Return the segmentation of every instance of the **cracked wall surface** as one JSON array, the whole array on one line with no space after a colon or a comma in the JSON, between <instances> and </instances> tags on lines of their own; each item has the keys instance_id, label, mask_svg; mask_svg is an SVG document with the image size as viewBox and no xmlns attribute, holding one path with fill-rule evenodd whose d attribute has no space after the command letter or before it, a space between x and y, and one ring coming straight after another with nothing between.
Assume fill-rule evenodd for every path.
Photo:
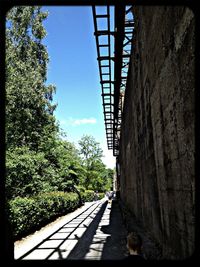
<instances>
[{"instance_id":1,"label":"cracked wall surface","mask_svg":"<svg viewBox=\"0 0 200 267\"><path fill-rule=\"evenodd\" d=\"M135 6L133 10L135 21L135 36L130 67L128 76L122 121L120 147L118 160L120 167L120 194L122 200L130 210L151 233L154 239L161 244L164 258L181 259L190 256L194 250L195 222L194 223L195 196L194 151L195 140L194 135L194 125L195 115L194 111L195 89L195 20L193 12L189 8L182 6Z\"/></svg>"}]
</instances>

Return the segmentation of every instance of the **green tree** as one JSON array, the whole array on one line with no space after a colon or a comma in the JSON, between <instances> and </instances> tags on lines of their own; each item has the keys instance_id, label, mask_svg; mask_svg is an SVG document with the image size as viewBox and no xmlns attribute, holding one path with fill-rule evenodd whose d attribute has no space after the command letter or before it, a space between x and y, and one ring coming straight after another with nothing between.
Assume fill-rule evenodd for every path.
<instances>
[{"instance_id":1,"label":"green tree","mask_svg":"<svg viewBox=\"0 0 200 267\"><path fill-rule=\"evenodd\" d=\"M80 154L82 155L83 159L83 166L85 167L86 171L86 173L84 181L84 185L87 190L89 188L89 184L91 186L93 166L95 162L96 161L101 160L101 159L103 156L103 151L100 147L100 144L96 141L94 137L89 135L83 135L83 136L80 141L79 139Z\"/></svg>"},{"instance_id":2,"label":"green tree","mask_svg":"<svg viewBox=\"0 0 200 267\"><path fill-rule=\"evenodd\" d=\"M100 160L96 161L95 161L92 166L92 170L89 172L90 180L90 189L100 191L109 191L112 189L113 179L113 170L105 167L107 166Z\"/></svg>"},{"instance_id":3,"label":"green tree","mask_svg":"<svg viewBox=\"0 0 200 267\"><path fill-rule=\"evenodd\" d=\"M46 34L45 30L42 24L43 20L48 16L47 12L42 12L41 7L31 6L27 7L23 6L17 6L19 7L14 7L8 12L7 17L6 42L6 142L7 148L14 146L20 146L25 145L37 151L39 145L52 131L56 131L57 128L53 114L56 105L51 104L52 100L52 96L55 90L53 85L46 86L47 65L49 60L46 48L42 43L42 41Z\"/></svg>"},{"instance_id":4,"label":"green tree","mask_svg":"<svg viewBox=\"0 0 200 267\"><path fill-rule=\"evenodd\" d=\"M110 186L109 181L110 181L108 171L102 161L103 152L99 144L92 136L86 135L79 141L80 149L80 153L77 149L74 144L62 139L61 132L53 114L56 106L52 104L55 87L52 85L46 85L47 67L49 60L46 48L42 42L46 34L46 32L43 26L43 22L48 16L47 12L42 12L41 7L33 6L18 6L11 9L7 14L6 43L6 170L7 174L6 181L6 194L9 199L19 196L24 197L28 197L36 195L40 192L61 191L76 191L76 186L82 186L100 191Z\"/></svg>"},{"instance_id":5,"label":"green tree","mask_svg":"<svg viewBox=\"0 0 200 267\"><path fill-rule=\"evenodd\" d=\"M105 165L102 161L103 154L103 150L100 148L100 144L95 140L93 136L88 135L84 135L79 142L80 150L80 154L82 155L83 159L83 165L86 169L85 176L83 180L81 180L82 185L84 185L86 189L88 189L102 191L110 190L112 186L111 170L112 169L107 169Z\"/></svg>"},{"instance_id":6,"label":"green tree","mask_svg":"<svg viewBox=\"0 0 200 267\"><path fill-rule=\"evenodd\" d=\"M48 191L52 190L51 181L58 177L58 172L51 163L48 158L48 150L43 147L48 147L49 143L53 143L56 138L58 129L53 112L56 106L52 104L53 96L55 89L54 85L46 85L47 65L49 60L46 47L41 43L46 34L45 30L42 24L48 13L41 11L41 7L33 6L31 7L20 6L12 8L7 14L6 33L6 168L7 172L6 183L6 194L9 199L18 195L23 196L27 196L34 195L41 191Z\"/></svg>"},{"instance_id":7,"label":"green tree","mask_svg":"<svg viewBox=\"0 0 200 267\"><path fill-rule=\"evenodd\" d=\"M83 157L84 160L88 170L89 169L90 169L94 161L99 160L103 157L103 151L100 147L100 144L96 141L94 137L89 135L83 135L83 136L79 142L78 141L80 148L80 153Z\"/></svg>"},{"instance_id":8,"label":"green tree","mask_svg":"<svg viewBox=\"0 0 200 267\"><path fill-rule=\"evenodd\" d=\"M113 183L114 173L114 169L108 168L106 170L106 178L107 176L105 187L107 192L108 191L113 190Z\"/></svg>"},{"instance_id":9,"label":"green tree","mask_svg":"<svg viewBox=\"0 0 200 267\"><path fill-rule=\"evenodd\" d=\"M6 151L6 171L7 177L5 187L6 191L6 195L8 199L14 198L18 196L25 197L35 195L42 191L44 191L47 185L46 180L46 175L45 171L48 166L48 161L44 158L44 153L40 152L41 153L36 153L35 151L31 151L27 146L23 146L21 147L11 148Z\"/></svg>"},{"instance_id":10,"label":"green tree","mask_svg":"<svg viewBox=\"0 0 200 267\"><path fill-rule=\"evenodd\" d=\"M59 173L59 178L54 181L55 185L57 185L59 191L60 190L65 191L69 191L73 188L72 185L78 185L80 180L81 166L81 159L79 155L78 151L73 143L68 142L68 141L57 138L56 142L52 147L48 154L48 158L51 163L51 165L53 165L58 169Z\"/></svg>"}]
</instances>

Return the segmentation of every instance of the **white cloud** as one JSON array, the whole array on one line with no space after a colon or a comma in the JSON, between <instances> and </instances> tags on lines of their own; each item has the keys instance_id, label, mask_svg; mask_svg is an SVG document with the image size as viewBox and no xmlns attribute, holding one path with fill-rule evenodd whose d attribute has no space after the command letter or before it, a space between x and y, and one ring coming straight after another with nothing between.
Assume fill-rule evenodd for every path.
<instances>
[{"instance_id":1,"label":"white cloud","mask_svg":"<svg viewBox=\"0 0 200 267\"><path fill-rule=\"evenodd\" d=\"M69 119L65 120L60 120L60 124L63 125L68 125L77 126L85 124L96 124L97 122L97 120L96 119L91 117L91 118L74 119L71 116Z\"/></svg>"},{"instance_id":2,"label":"white cloud","mask_svg":"<svg viewBox=\"0 0 200 267\"><path fill-rule=\"evenodd\" d=\"M94 118L84 118L82 119L77 119L72 122L73 125L90 124L96 124L97 122L98 121Z\"/></svg>"}]
</instances>

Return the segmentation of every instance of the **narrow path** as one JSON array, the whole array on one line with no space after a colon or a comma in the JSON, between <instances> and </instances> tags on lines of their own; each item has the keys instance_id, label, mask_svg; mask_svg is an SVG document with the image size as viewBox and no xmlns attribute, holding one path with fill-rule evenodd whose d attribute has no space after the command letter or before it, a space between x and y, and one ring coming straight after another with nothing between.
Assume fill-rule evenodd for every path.
<instances>
[{"instance_id":1,"label":"narrow path","mask_svg":"<svg viewBox=\"0 0 200 267\"><path fill-rule=\"evenodd\" d=\"M125 242L126 238L126 230L122 222L122 219L118 204L115 200L111 204L106 201L106 198L98 201L85 203L85 205L73 212L59 219L43 228L39 231L21 241L15 242L15 259L22 260L31 260L35 259L40 260L64 259L75 260L85 259L94 260L108 259L112 260L125 258L126 254L126 246Z\"/></svg>"}]
</instances>

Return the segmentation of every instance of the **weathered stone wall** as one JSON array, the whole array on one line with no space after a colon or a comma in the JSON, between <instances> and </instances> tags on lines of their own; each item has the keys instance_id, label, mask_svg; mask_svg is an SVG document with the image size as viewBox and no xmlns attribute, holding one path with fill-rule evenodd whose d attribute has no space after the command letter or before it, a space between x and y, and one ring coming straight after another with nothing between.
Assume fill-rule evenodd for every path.
<instances>
[{"instance_id":1,"label":"weathered stone wall","mask_svg":"<svg viewBox=\"0 0 200 267\"><path fill-rule=\"evenodd\" d=\"M164 258L180 259L190 256L194 249L194 214L195 200L194 147L194 92L195 88L194 71L195 20L193 12L188 8L181 6L136 6L133 11L135 18L135 38L124 103L120 145L120 153L118 159L120 166L120 192L122 200L133 214L137 217L147 230L151 232L153 238L161 244Z\"/></svg>"}]
</instances>

